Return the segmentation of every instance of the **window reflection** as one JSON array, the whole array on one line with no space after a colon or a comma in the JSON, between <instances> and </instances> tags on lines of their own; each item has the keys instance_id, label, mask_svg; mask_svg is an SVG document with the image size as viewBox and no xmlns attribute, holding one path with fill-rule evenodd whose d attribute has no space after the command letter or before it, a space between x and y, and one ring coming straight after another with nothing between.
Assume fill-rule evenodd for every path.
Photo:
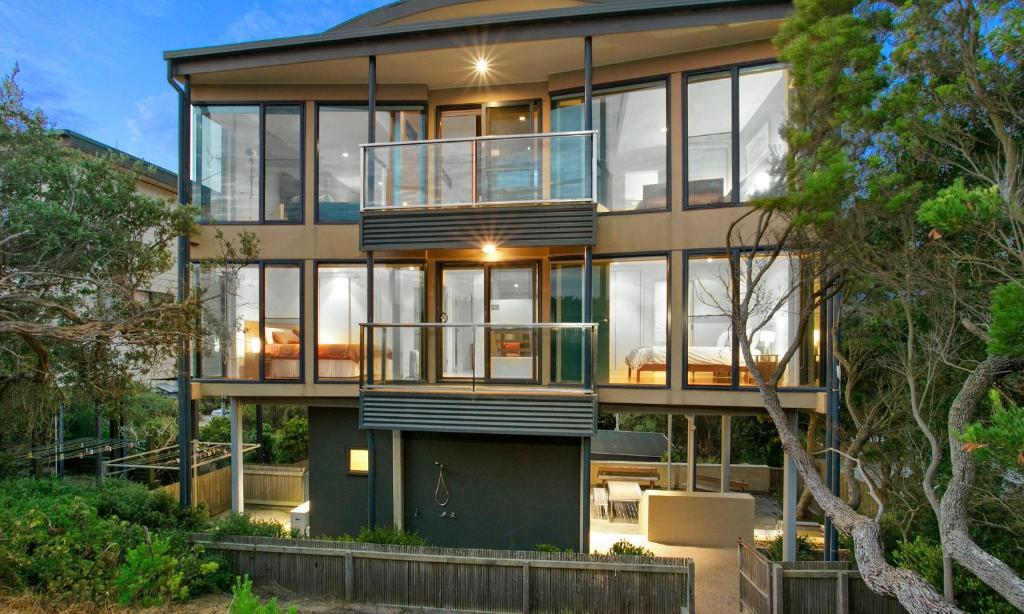
<instances>
[{"instance_id":1,"label":"window reflection","mask_svg":"<svg viewBox=\"0 0 1024 614\"><path fill-rule=\"evenodd\" d=\"M264 375L266 379L298 379L301 375L302 350L300 321L301 317L301 282L300 267L293 265L267 265L264 272L265 280L265 291L263 339L264 344L265 366Z\"/></svg>"},{"instance_id":2,"label":"window reflection","mask_svg":"<svg viewBox=\"0 0 1024 614\"><path fill-rule=\"evenodd\" d=\"M301 107L295 105L267 107L265 112L264 177L264 219L268 221L286 221L297 222L302 219L302 178Z\"/></svg>"},{"instance_id":3,"label":"window reflection","mask_svg":"<svg viewBox=\"0 0 1024 614\"><path fill-rule=\"evenodd\" d=\"M208 106L200 105L195 107L194 135L193 139L195 160L193 198L200 208L202 221L259 221L260 162L259 157L259 106Z\"/></svg>"},{"instance_id":4,"label":"window reflection","mask_svg":"<svg viewBox=\"0 0 1024 614\"><path fill-rule=\"evenodd\" d=\"M787 98L787 73L783 67L775 65L766 67L744 68L739 71L739 106L740 200L746 202L757 197L781 193L785 176L784 159L787 147L783 132L786 120Z\"/></svg>"},{"instance_id":5,"label":"window reflection","mask_svg":"<svg viewBox=\"0 0 1024 614\"><path fill-rule=\"evenodd\" d=\"M663 209L667 207L667 155L668 131L666 113L666 90L664 82L645 86L610 90L593 93L593 126L598 132L598 199L600 211L622 211L644 209ZM567 143L564 151L559 151L554 172L556 184L577 185L586 173L584 165L573 162L578 158L586 160L581 143ZM576 96L555 101L550 124L553 131L570 131L583 129L582 97Z\"/></svg>"},{"instance_id":6,"label":"window reflection","mask_svg":"<svg viewBox=\"0 0 1024 614\"><path fill-rule=\"evenodd\" d=\"M731 73L727 71L689 78L687 82L687 139L688 199L689 205L704 205L732 202L732 86Z\"/></svg>"}]
</instances>

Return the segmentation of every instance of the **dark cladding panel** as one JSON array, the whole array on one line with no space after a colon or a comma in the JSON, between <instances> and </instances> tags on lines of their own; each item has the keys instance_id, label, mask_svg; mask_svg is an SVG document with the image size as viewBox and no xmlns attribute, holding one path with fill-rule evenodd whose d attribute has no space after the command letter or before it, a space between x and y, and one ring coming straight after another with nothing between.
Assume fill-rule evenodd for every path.
<instances>
[{"instance_id":1,"label":"dark cladding panel","mask_svg":"<svg viewBox=\"0 0 1024 614\"><path fill-rule=\"evenodd\" d=\"M503 396L446 395L363 391L360 397L360 428L418 431L579 437L592 437L596 427L596 397L590 395L560 396L553 395Z\"/></svg>"},{"instance_id":2,"label":"dark cladding panel","mask_svg":"<svg viewBox=\"0 0 1024 614\"><path fill-rule=\"evenodd\" d=\"M493 206L426 209L393 210L382 212L362 212L360 227L360 247L363 251L408 249L481 247L485 242L508 247L533 246L560 246L593 245L596 241L596 216L594 204L579 204L497 207Z\"/></svg>"}]
</instances>

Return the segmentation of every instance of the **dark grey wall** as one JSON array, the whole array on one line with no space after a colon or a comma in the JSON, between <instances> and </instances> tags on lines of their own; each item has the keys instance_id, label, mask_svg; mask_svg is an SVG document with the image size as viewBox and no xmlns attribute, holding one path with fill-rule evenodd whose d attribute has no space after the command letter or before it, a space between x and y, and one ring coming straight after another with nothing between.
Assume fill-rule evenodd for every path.
<instances>
[{"instance_id":1,"label":"dark grey wall","mask_svg":"<svg viewBox=\"0 0 1024 614\"><path fill-rule=\"evenodd\" d=\"M406 529L419 531L431 544L456 547L531 549L538 543L553 544L563 548L579 549L580 493L580 438L495 436L404 432L403 436L404 516ZM435 461L445 464L444 478L451 498L444 508L434 502L439 473ZM444 511L455 514L454 518L439 516Z\"/></svg>"},{"instance_id":2,"label":"dark grey wall","mask_svg":"<svg viewBox=\"0 0 1024 614\"><path fill-rule=\"evenodd\" d=\"M347 474L347 454L350 447L367 448L367 431L358 428L358 410L354 408L326 407L309 407L309 482L311 535L326 535L355 534L364 526L368 526L368 476ZM392 525L392 468L391 464L392 436L390 431L376 431L376 508L377 524Z\"/></svg>"}]
</instances>

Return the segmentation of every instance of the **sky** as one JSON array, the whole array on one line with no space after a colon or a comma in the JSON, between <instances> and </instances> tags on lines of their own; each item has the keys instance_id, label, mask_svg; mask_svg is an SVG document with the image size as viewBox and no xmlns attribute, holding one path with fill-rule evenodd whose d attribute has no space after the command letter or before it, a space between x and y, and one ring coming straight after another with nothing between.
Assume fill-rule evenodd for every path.
<instances>
[{"instance_id":1,"label":"sky","mask_svg":"<svg viewBox=\"0 0 1024 614\"><path fill-rule=\"evenodd\" d=\"M273 2L234 0L203 2L195 0L0 0L0 73L8 74L16 64L20 70L16 79L29 106L41 108L54 128L70 129L176 172L177 168L177 127L176 94L166 80L166 64L161 56L164 51L321 32L356 15L385 4L391 0L280 0Z\"/></svg>"}]
</instances>

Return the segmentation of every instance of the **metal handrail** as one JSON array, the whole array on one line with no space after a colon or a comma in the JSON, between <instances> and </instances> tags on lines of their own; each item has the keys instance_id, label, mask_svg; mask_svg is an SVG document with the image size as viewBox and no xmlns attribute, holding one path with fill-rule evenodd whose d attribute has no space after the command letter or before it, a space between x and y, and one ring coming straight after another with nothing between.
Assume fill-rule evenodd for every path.
<instances>
[{"instance_id":1,"label":"metal handrail","mask_svg":"<svg viewBox=\"0 0 1024 614\"><path fill-rule=\"evenodd\" d=\"M585 369L590 370L590 378L584 377L578 387L585 393L593 393L594 349L597 345L594 338L598 331L599 323L550 323L487 323L471 322L459 323L437 322L409 323L363 322L359 324L360 348L365 349L370 332L374 329L429 329L433 330L456 329L525 330L572 330L587 331L590 343L585 343L582 350ZM367 351L360 351L359 370L359 385L361 389L371 389L376 386L373 376L376 351L375 347ZM385 337L376 337L374 345L381 344L381 372L386 378L386 358L388 350ZM479 379L476 368L475 349L469 380L473 393L477 388ZM515 380L500 380L503 385L546 386L533 378L520 383ZM399 380L397 384L420 385L443 385L443 382L428 382L424 380ZM391 386L396 385L396 381L384 381L380 385ZM564 384L558 387L566 386L576 388L575 384ZM532 358L539 359L540 354L533 354Z\"/></svg>"},{"instance_id":2,"label":"metal handrail","mask_svg":"<svg viewBox=\"0 0 1024 614\"><path fill-rule=\"evenodd\" d=\"M517 134L511 135L491 135L467 137L454 137L435 139L408 141L384 142L359 144L360 148L394 147L403 146L438 144L461 142L467 142L537 138L567 136L597 135L598 130L580 130L574 131Z\"/></svg>"}]
</instances>

